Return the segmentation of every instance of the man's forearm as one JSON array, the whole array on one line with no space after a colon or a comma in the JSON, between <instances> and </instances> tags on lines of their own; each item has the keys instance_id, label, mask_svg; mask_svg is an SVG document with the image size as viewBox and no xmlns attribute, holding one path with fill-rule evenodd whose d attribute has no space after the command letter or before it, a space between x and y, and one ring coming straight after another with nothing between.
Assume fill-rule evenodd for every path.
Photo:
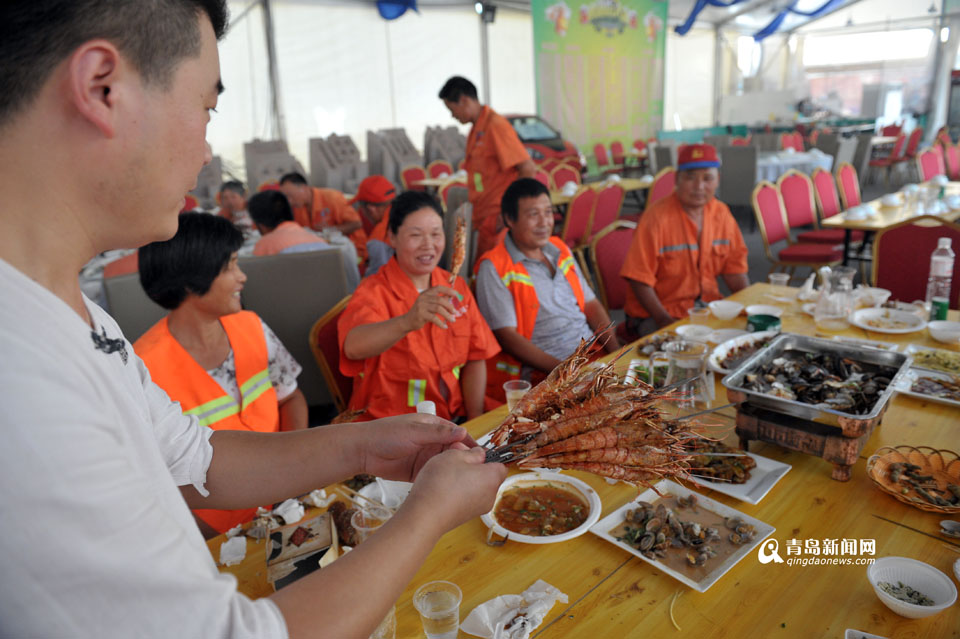
<instances>
[{"instance_id":1,"label":"man's forearm","mask_svg":"<svg viewBox=\"0 0 960 639\"><path fill-rule=\"evenodd\" d=\"M549 372L561 361L550 355L519 334L514 327L505 327L493 331L503 350L523 363L544 372Z\"/></svg>"},{"instance_id":2,"label":"man's forearm","mask_svg":"<svg viewBox=\"0 0 960 639\"><path fill-rule=\"evenodd\" d=\"M461 389L464 399L466 415L469 420L483 414L485 388L486 390L486 365L484 361L476 360L467 362L463 367L460 374Z\"/></svg>"},{"instance_id":3,"label":"man's forearm","mask_svg":"<svg viewBox=\"0 0 960 639\"><path fill-rule=\"evenodd\" d=\"M629 284L635 295L640 303L660 327L665 326L675 320L666 310L652 286L627 278Z\"/></svg>"},{"instance_id":4,"label":"man's forearm","mask_svg":"<svg viewBox=\"0 0 960 639\"><path fill-rule=\"evenodd\" d=\"M747 273L742 273L740 274L723 274L722 276L726 285L732 292L736 292L749 286L749 279Z\"/></svg>"},{"instance_id":5,"label":"man's forearm","mask_svg":"<svg viewBox=\"0 0 960 639\"><path fill-rule=\"evenodd\" d=\"M584 311L588 325L595 333L602 331L610 327L611 322L610 317L606 310L597 298L595 298L585 304ZM607 332L604 348L608 353L617 350L621 346L615 332L612 329Z\"/></svg>"}]
</instances>

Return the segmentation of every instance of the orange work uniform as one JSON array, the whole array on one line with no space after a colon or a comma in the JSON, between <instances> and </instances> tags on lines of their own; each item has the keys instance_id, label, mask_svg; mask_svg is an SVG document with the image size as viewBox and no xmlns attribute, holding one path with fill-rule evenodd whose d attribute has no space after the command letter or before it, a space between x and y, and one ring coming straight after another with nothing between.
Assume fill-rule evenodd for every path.
<instances>
[{"instance_id":1,"label":"orange work uniform","mask_svg":"<svg viewBox=\"0 0 960 639\"><path fill-rule=\"evenodd\" d=\"M532 340L540 304L535 287L522 263L514 262L504 242L500 241L495 248L483 255L478 262L490 260L504 284L512 295L517 322L516 331L527 340ZM503 385L506 381L520 378L522 363L504 351L496 356L487 360L487 396L502 402L506 401ZM585 297L574 264L574 259L568 246L557 237L551 237L550 242L559 250L558 269L565 277L573 292L581 312L585 312Z\"/></svg>"},{"instance_id":2,"label":"orange work uniform","mask_svg":"<svg viewBox=\"0 0 960 639\"><path fill-rule=\"evenodd\" d=\"M697 227L684 211L676 194L673 193L652 205L641 217L626 259L620 271L621 276L652 286L667 312L675 318L684 317L698 297L705 302L721 299L716 279L720 274L743 274L747 272L747 251L739 227L725 204L714 198L705 206L701 235L698 241ZM645 318L650 315L634 294L632 288L628 288L625 309L627 316Z\"/></svg>"},{"instance_id":3,"label":"orange work uniform","mask_svg":"<svg viewBox=\"0 0 960 639\"><path fill-rule=\"evenodd\" d=\"M219 318L234 352L237 381L243 399L240 405L204 370L170 333L166 317L159 321L134 343L134 349L146 365L154 382L166 391L171 399L180 403L184 414L197 416L200 425L216 430L245 430L259 432L279 432L278 398L269 377L267 345L260 318L254 312L242 311ZM196 509L194 514L220 532L225 532L236 525L254 519L256 508L234 510Z\"/></svg>"},{"instance_id":4,"label":"orange work uniform","mask_svg":"<svg viewBox=\"0 0 960 639\"><path fill-rule=\"evenodd\" d=\"M328 244L325 240L293 221L284 221L258 240L253 249L253 256L267 256L277 254L290 247L305 244Z\"/></svg>"},{"instance_id":5,"label":"orange work uniform","mask_svg":"<svg viewBox=\"0 0 960 639\"><path fill-rule=\"evenodd\" d=\"M467 172L468 199L472 206L473 224L478 231L478 254L482 255L496 245L498 233L502 226L501 215L501 199L508 186L518 178L517 165L531 158L509 121L487 106L483 106L481 112L468 135L464 167Z\"/></svg>"},{"instance_id":6,"label":"orange work uniform","mask_svg":"<svg viewBox=\"0 0 960 639\"><path fill-rule=\"evenodd\" d=\"M302 226L316 230L349 222L362 222L357 211L349 205L342 193L333 189L311 187L311 203L306 206L293 208L294 220ZM349 238L356 248L357 254L361 262L366 261L367 255L366 246L367 236L362 226L350 234Z\"/></svg>"},{"instance_id":7,"label":"orange work uniform","mask_svg":"<svg viewBox=\"0 0 960 639\"><path fill-rule=\"evenodd\" d=\"M351 360L344 354L344 343L347 335L354 327L388 320L407 313L420 295L411 279L399 266L395 256L374 274L362 281L338 321L338 333L340 348L340 371L355 380L349 408L364 411L368 419L413 412L420 401L427 400L435 402L438 416L448 419L466 414L459 380L460 368L468 362L488 359L500 351L498 343L477 308L472 294L463 279L459 277L450 285L448 272L438 267L432 272L430 286L450 286L463 297L459 303L467 312L443 329L429 322L418 330L410 332L385 352L365 360Z\"/></svg>"},{"instance_id":8,"label":"orange work uniform","mask_svg":"<svg viewBox=\"0 0 960 639\"><path fill-rule=\"evenodd\" d=\"M389 214L385 214L381 220L371 229L368 240L376 240L387 244L387 238L386 240L389 220Z\"/></svg>"}]
</instances>

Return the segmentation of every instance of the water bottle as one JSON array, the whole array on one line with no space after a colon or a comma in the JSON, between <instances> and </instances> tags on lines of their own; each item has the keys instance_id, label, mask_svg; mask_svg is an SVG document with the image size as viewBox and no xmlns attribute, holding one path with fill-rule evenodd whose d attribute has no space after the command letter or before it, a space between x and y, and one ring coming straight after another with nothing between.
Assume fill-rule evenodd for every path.
<instances>
[{"instance_id":1,"label":"water bottle","mask_svg":"<svg viewBox=\"0 0 960 639\"><path fill-rule=\"evenodd\" d=\"M946 320L951 287L951 280L955 255L951 248L951 238L941 237L938 241L937 249L932 253L931 258L926 297L930 310L930 320Z\"/></svg>"}]
</instances>

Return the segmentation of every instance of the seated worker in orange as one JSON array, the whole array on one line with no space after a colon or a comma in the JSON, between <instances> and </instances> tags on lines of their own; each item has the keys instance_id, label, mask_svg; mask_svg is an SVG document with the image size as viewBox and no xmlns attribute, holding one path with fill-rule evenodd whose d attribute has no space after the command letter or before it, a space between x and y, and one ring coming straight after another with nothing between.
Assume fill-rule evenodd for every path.
<instances>
[{"instance_id":1,"label":"seated worker in orange","mask_svg":"<svg viewBox=\"0 0 960 639\"><path fill-rule=\"evenodd\" d=\"M749 285L747 273L747 250L739 228L728 207L715 198L718 181L719 161L715 147L705 144L684 145L679 148L675 190L672 194L655 203L641 216L626 259L620 273L629 283L625 308L629 330L640 337L686 316L689 309L721 298L716 278L720 275L733 293Z\"/></svg>"},{"instance_id":2,"label":"seated worker in orange","mask_svg":"<svg viewBox=\"0 0 960 639\"><path fill-rule=\"evenodd\" d=\"M366 234L363 229L361 220L358 214L347 202L342 193L334 189L310 187L302 174L289 172L280 178L280 189L288 199L293 210L294 220L300 225L317 231L327 228L335 228L350 239L356 248L358 258L361 263L366 262Z\"/></svg>"},{"instance_id":3,"label":"seated worker in orange","mask_svg":"<svg viewBox=\"0 0 960 639\"><path fill-rule=\"evenodd\" d=\"M295 380L302 369L267 325L255 313L241 309L240 293L247 278L237 265L237 251L244 241L241 232L224 218L204 213L182 213L176 235L168 241L150 243L139 250L140 281L147 294L157 304L171 311L134 343L134 349L146 365L154 382L164 389L172 400L179 402L185 415L196 415L201 425L216 430L241 430L268 432L299 430L307 427L307 403ZM193 510L204 533L223 532L254 517L256 508L237 510Z\"/></svg>"},{"instance_id":4,"label":"seated worker in orange","mask_svg":"<svg viewBox=\"0 0 960 639\"><path fill-rule=\"evenodd\" d=\"M500 211L500 203L506 188L519 177L534 177L537 169L511 124L488 106L479 103L475 85L464 77L454 76L444 84L439 95L454 118L462 124L472 123L467 142L465 160L462 167L467 171L468 199L473 208L473 227L478 230L477 254L482 255L496 245L502 226Z\"/></svg>"},{"instance_id":5,"label":"seated worker in orange","mask_svg":"<svg viewBox=\"0 0 960 639\"><path fill-rule=\"evenodd\" d=\"M508 380L522 378L536 384L577 348L581 341L610 326L610 317L585 280L567 244L552 235L554 223L553 208L547 187L534 178L520 178L507 188L502 201L503 220L509 231L495 248L479 257L476 287L478 306L501 346L503 352L487 361L487 396L505 402L502 384ZM610 353L621 346L615 335L611 334L604 347Z\"/></svg>"},{"instance_id":6,"label":"seated worker in orange","mask_svg":"<svg viewBox=\"0 0 960 639\"><path fill-rule=\"evenodd\" d=\"M253 230L253 223L247 210L246 191L243 184L235 179L222 183L219 192L219 209L216 213L229 220L241 229L245 236L249 235Z\"/></svg>"},{"instance_id":7,"label":"seated worker in orange","mask_svg":"<svg viewBox=\"0 0 960 639\"><path fill-rule=\"evenodd\" d=\"M450 285L450 273L437 266L445 247L442 211L435 199L426 193L406 191L394 200L389 216L388 239L397 252L376 274L363 280L338 321L341 373L355 379L349 408L365 411L365 419L413 412L420 401L429 400L435 402L437 415L446 419L476 417L484 412L484 393L486 385L486 360L499 352L499 346L476 306L473 296L464 280L458 276Z\"/></svg>"},{"instance_id":8,"label":"seated worker in orange","mask_svg":"<svg viewBox=\"0 0 960 639\"><path fill-rule=\"evenodd\" d=\"M393 184L382 175L370 175L359 184L356 196L348 202L358 210L368 236L367 243L367 253L368 259L364 276L367 277L377 272L392 256L394 252L386 238L391 203L397 195L397 191Z\"/></svg>"}]
</instances>

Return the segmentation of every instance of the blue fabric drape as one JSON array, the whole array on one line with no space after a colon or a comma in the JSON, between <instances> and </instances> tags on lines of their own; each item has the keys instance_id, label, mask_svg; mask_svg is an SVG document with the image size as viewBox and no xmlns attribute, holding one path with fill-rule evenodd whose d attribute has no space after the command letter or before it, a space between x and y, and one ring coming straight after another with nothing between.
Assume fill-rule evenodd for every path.
<instances>
[{"instance_id":1,"label":"blue fabric drape","mask_svg":"<svg viewBox=\"0 0 960 639\"><path fill-rule=\"evenodd\" d=\"M794 8L799 0L794 0L791 4L783 9L769 24L754 35L754 41L759 42L776 32L789 13L815 18L836 8L843 4L846 0L829 0L817 9L808 12L800 10Z\"/></svg>"},{"instance_id":2,"label":"blue fabric drape","mask_svg":"<svg viewBox=\"0 0 960 639\"><path fill-rule=\"evenodd\" d=\"M397 18L404 14L409 8L414 11L418 11L416 4L416 0L377 0L377 7L380 14L385 20L392 20Z\"/></svg>"},{"instance_id":3,"label":"blue fabric drape","mask_svg":"<svg viewBox=\"0 0 960 639\"><path fill-rule=\"evenodd\" d=\"M686 34L692 27L697 17L702 10L708 6L723 7L729 7L747 0L731 0L727 1L719 0L697 0L697 1L690 14L684 23L675 27L675 32L681 35Z\"/></svg>"}]
</instances>

